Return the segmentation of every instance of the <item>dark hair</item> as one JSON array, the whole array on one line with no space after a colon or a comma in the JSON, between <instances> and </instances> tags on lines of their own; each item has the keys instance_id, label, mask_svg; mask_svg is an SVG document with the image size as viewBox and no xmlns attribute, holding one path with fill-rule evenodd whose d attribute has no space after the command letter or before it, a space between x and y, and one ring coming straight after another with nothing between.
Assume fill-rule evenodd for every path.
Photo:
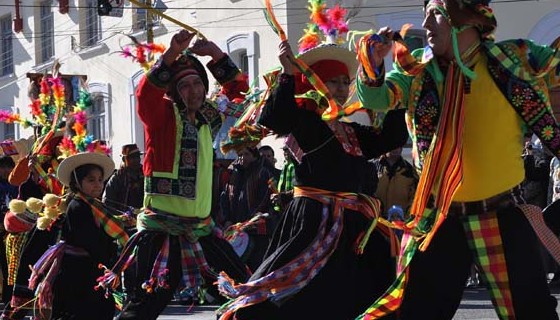
<instances>
[{"instance_id":1,"label":"dark hair","mask_svg":"<svg viewBox=\"0 0 560 320\"><path fill-rule=\"evenodd\" d=\"M104 174L103 169L102 167L96 164L84 164L74 169L74 170L71 174L69 187L72 192L76 193L80 191L79 187L80 183L91 171L96 169L101 171L102 174Z\"/></svg>"},{"instance_id":2,"label":"dark hair","mask_svg":"<svg viewBox=\"0 0 560 320\"><path fill-rule=\"evenodd\" d=\"M255 147L247 147L247 150L256 158L260 158L261 155L260 154L259 149L258 149Z\"/></svg>"},{"instance_id":3,"label":"dark hair","mask_svg":"<svg viewBox=\"0 0 560 320\"><path fill-rule=\"evenodd\" d=\"M264 145L262 146L258 149L259 153L265 151L271 151L273 156L274 156L275 153L272 147L268 145Z\"/></svg>"},{"instance_id":4,"label":"dark hair","mask_svg":"<svg viewBox=\"0 0 560 320\"><path fill-rule=\"evenodd\" d=\"M3 155L1 156L0 157L0 167L4 168L11 167L15 167L15 163L12 157L7 155Z\"/></svg>"}]
</instances>

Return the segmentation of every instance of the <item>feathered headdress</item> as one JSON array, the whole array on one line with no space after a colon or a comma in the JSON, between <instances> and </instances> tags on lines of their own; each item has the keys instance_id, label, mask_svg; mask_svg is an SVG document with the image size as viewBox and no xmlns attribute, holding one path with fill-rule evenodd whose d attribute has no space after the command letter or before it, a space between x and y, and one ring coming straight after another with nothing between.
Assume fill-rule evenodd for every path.
<instances>
[{"instance_id":1,"label":"feathered headdress","mask_svg":"<svg viewBox=\"0 0 560 320\"><path fill-rule=\"evenodd\" d=\"M345 41L344 35L349 31L347 23L345 20L347 10L341 7L337 4L332 8L326 10L326 5L323 0L309 0L310 17L311 21L308 23L303 35L299 40L299 52L301 53L325 43L342 45Z\"/></svg>"},{"instance_id":2,"label":"feathered headdress","mask_svg":"<svg viewBox=\"0 0 560 320\"><path fill-rule=\"evenodd\" d=\"M126 35L132 42L134 44L125 46L121 46L121 51L119 51L124 58L129 58L136 62L140 64L145 72L147 72L155 61L155 59L150 59L149 54L161 54L165 51L166 47L162 44L150 43L143 43L137 40L134 36Z\"/></svg>"},{"instance_id":3,"label":"feathered headdress","mask_svg":"<svg viewBox=\"0 0 560 320\"><path fill-rule=\"evenodd\" d=\"M94 140L93 136L88 134L86 129L87 119L87 115L86 111L92 104L89 93L86 91L80 91L79 99L76 103L71 112L67 116L67 127L72 130L62 140L58 147L60 154L59 158L63 159L81 152L97 152L109 155L111 151L110 147L102 143L98 140Z\"/></svg>"}]
</instances>

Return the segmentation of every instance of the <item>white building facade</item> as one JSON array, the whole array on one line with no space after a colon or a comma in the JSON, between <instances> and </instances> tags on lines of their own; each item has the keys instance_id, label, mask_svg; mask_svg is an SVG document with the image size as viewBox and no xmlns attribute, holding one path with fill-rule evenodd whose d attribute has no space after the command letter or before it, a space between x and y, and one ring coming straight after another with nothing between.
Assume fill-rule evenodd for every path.
<instances>
[{"instance_id":1,"label":"white building facade","mask_svg":"<svg viewBox=\"0 0 560 320\"><path fill-rule=\"evenodd\" d=\"M115 160L119 161L120 146L135 142L143 149L143 129L135 113L135 88L144 70L136 63L120 56L119 51L131 42L124 34L133 35L141 41L147 41L146 11L136 7L127 1L120 15L98 17L97 12L97 0L2 0L0 6L0 108L28 116L33 77L50 71L56 58L61 64L60 71L67 81L68 88L76 89L80 81L86 81L94 101L88 128L95 138L107 140L112 147ZM263 18L263 0L152 0L158 8L167 7L164 14L195 28L226 51L255 83L262 85L261 75L278 65L277 59L278 37ZM510 1L495 0L491 3L498 20L497 39L529 38L540 44L549 44L560 35L560 0ZM398 30L404 23L412 23L414 27L410 34L419 45L423 43L421 0L326 0L330 7L336 2L348 8L351 16L349 29L363 31L388 25ZM297 42L309 18L306 0L272 0L276 16L285 29L293 48L297 48ZM165 19L155 19L151 27L154 35L154 42L168 45L172 35L181 27ZM0 140L26 138L33 133L19 126L0 123ZM278 158L282 160L281 142L267 138L263 143L272 145Z\"/></svg>"}]
</instances>

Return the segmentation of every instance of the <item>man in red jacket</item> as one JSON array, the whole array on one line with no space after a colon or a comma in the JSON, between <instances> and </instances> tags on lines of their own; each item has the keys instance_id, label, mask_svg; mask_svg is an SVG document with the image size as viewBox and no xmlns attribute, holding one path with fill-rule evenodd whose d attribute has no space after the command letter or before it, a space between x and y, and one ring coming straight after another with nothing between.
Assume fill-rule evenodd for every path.
<instances>
[{"instance_id":1,"label":"man in red jacket","mask_svg":"<svg viewBox=\"0 0 560 320\"><path fill-rule=\"evenodd\" d=\"M209 85L205 68L193 54L212 57L208 67L230 100L241 97L241 92L246 92L248 87L239 70L226 54L221 51L215 43L199 38L191 47L191 41L196 34L183 30L174 35L168 48L140 82L137 90L138 114L144 125L145 133L145 151L144 168L145 182L144 211L138 215L137 232L128 243L123 252L130 253L132 248L137 247L136 257L138 288L117 319L155 319L172 298L176 289L198 289L202 286L214 283L217 272L224 271L243 282L248 276L246 268L227 241L220 237L211 215L213 150L212 142L222 123L223 117L218 110L206 97Z\"/></svg>"}]
</instances>

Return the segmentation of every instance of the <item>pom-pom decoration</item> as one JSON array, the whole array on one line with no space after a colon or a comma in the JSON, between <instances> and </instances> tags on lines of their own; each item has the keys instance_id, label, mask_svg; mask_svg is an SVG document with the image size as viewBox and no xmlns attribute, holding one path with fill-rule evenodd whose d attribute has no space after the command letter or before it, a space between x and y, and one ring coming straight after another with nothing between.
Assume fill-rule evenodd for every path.
<instances>
[{"instance_id":1,"label":"pom-pom decoration","mask_svg":"<svg viewBox=\"0 0 560 320\"><path fill-rule=\"evenodd\" d=\"M27 207L25 201L17 199L12 199L9 203L9 207L10 211L16 214L24 213Z\"/></svg>"},{"instance_id":2,"label":"pom-pom decoration","mask_svg":"<svg viewBox=\"0 0 560 320\"><path fill-rule=\"evenodd\" d=\"M37 219L37 229L42 230L46 230L50 227L54 220L51 219L47 217L42 216Z\"/></svg>"},{"instance_id":3,"label":"pom-pom decoration","mask_svg":"<svg viewBox=\"0 0 560 320\"><path fill-rule=\"evenodd\" d=\"M27 208L30 212L38 214L43 208L43 203L41 199L37 199L37 198L32 197L26 200L26 204Z\"/></svg>"}]
</instances>

